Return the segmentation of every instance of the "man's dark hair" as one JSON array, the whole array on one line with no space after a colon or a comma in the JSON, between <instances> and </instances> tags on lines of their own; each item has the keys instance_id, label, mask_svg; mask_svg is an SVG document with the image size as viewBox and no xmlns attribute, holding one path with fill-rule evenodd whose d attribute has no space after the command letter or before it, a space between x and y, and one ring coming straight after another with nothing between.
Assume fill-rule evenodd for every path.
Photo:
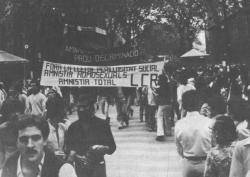
<instances>
[{"instance_id":1,"label":"man's dark hair","mask_svg":"<svg viewBox=\"0 0 250 177\"><path fill-rule=\"evenodd\" d=\"M212 111L215 114L213 115L224 114L226 113L226 104L222 96L218 95L213 95L212 97L208 98L207 102L209 106L210 106Z\"/></svg>"},{"instance_id":2,"label":"man's dark hair","mask_svg":"<svg viewBox=\"0 0 250 177\"><path fill-rule=\"evenodd\" d=\"M236 141L237 136L236 127L233 120L232 121L231 117L223 115L219 115L215 117L215 121L214 125L212 129L215 134L216 134L215 139L218 144L224 146L222 145L227 145L231 144L235 139Z\"/></svg>"},{"instance_id":3,"label":"man's dark hair","mask_svg":"<svg viewBox=\"0 0 250 177\"><path fill-rule=\"evenodd\" d=\"M180 71L182 72L180 73L178 81L181 83L179 84L186 85L187 83L187 78L188 80L187 75L187 74L185 70L184 71Z\"/></svg>"},{"instance_id":4,"label":"man's dark hair","mask_svg":"<svg viewBox=\"0 0 250 177\"><path fill-rule=\"evenodd\" d=\"M89 104L91 104L91 105L95 103L96 99L95 95L87 94L80 94L78 98L78 103L80 103L86 100L88 100Z\"/></svg>"},{"instance_id":5,"label":"man's dark hair","mask_svg":"<svg viewBox=\"0 0 250 177\"><path fill-rule=\"evenodd\" d=\"M185 92L182 96L182 105L185 110L189 112L196 111L200 108L198 108L199 104L199 96L197 92L198 91L193 90L192 90Z\"/></svg>"},{"instance_id":6,"label":"man's dark hair","mask_svg":"<svg viewBox=\"0 0 250 177\"><path fill-rule=\"evenodd\" d=\"M25 128L34 126L40 130L42 134L44 140L45 138L45 141L48 137L49 133L49 127L48 123L43 117L32 115L23 115L25 114L18 116L18 120L16 126L17 124L17 128L18 132L20 130L26 129Z\"/></svg>"}]
</instances>

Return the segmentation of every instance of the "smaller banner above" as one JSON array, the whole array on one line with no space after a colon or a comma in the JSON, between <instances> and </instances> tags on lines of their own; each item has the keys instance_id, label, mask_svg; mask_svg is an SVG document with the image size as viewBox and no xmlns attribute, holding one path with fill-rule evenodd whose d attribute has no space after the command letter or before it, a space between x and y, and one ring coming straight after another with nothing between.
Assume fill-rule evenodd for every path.
<instances>
[{"instance_id":1,"label":"smaller banner above","mask_svg":"<svg viewBox=\"0 0 250 177\"><path fill-rule=\"evenodd\" d=\"M57 86L80 87L89 87L87 86L96 87L127 87L156 86L157 84L158 76L161 72L164 64L164 62L147 63L134 65L105 66L85 66L65 64L55 63L44 61L43 66L41 78L41 85L46 86Z\"/></svg>"},{"instance_id":2,"label":"smaller banner above","mask_svg":"<svg viewBox=\"0 0 250 177\"><path fill-rule=\"evenodd\" d=\"M103 66L106 65L128 64L132 64L140 61L145 55L143 50L139 49L139 47L120 47L93 52L88 52L82 49L72 46L66 46L65 49L65 59L64 59L67 64L86 65L90 66L97 65Z\"/></svg>"}]
</instances>

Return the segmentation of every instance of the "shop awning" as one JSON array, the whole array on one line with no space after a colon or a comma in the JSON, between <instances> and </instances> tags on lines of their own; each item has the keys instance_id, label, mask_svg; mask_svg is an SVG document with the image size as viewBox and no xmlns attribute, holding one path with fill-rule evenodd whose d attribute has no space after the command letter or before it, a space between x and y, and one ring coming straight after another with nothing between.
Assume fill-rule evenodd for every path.
<instances>
[{"instance_id":1,"label":"shop awning","mask_svg":"<svg viewBox=\"0 0 250 177\"><path fill-rule=\"evenodd\" d=\"M11 63L27 63L30 61L26 59L25 59L9 53L4 51L0 50L0 64L2 63L6 64Z\"/></svg>"},{"instance_id":2,"label":"shop awning","mask_svg":"<svg viewBox=\"0 0 250 177\"><path fill-rule=\"evenodd\" d=\"M191 50L182 55L181 58L194 57L202 57L200 58L207 56L209 56L209 54L207 54L204 52L200 51L196 49L191 49Z\"/></svg>"}]
</instances>

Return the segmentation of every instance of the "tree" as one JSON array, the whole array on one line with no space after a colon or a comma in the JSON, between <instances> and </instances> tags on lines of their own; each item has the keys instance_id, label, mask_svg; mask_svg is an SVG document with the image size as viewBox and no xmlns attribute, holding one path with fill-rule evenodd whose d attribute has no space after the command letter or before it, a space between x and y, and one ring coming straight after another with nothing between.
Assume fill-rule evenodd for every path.
<instances>
[{"instance_id":1,"label":"tree","mask_svg":"<svg viewBox=\"0 0 250 177\"><path fill-rule=\"evenodd\" d=\"M160 54L166 54L178 56L179 52L180 44L180 36L176 30L176 29L171 26L171 25L156 23L150 23L144 27L144 29L142 33L139 37L143 46L147 52L148 53L154 56L156 56Z\"/></svg>"},{"instance_id":2,"label":"tree","mask_svg":"<svg viewBox=\"0 0 250 177\"><path fill-rule=\"evenodd\" d=\"M142 31L141 27L144 21L144 17L148 12L151 0L70 0L72 1L64 0L36 0L32 1L26 0L21 1L19 0L2 0L0 4L0 14L2 14L0 21L1 23L3 36L9 36L4 41L2 45L3 49L22 55L23 51L23 44L28 43L32 54L31 59L37 52L41 51L47 57L54 58L57 54L57 48L55 51L54 47L61 46L63 35L64 24L87 26L98 26L107 29L111 34L114 33L121 32L126 39L129 39L140 31ZM9 46L8 43L12 43Z\"/></svg>"},{"instance_id":3,"label":"tree","mask_svg":"<svg viewBox=\"0 0 250 177\"><path fill-rule=\"evenodd\" d=\"M205 1L206 9L208 15L207 22L207 28L209 29L212 27L217 27L213 30L208 31L213 34L209 35L214 37L214 38L218 39L219 37L220 41L218 42L214 42L210 48L213 50L213 54L217 57L219 58L223 58L223 60L230 60L231 47L231 43L230 38L231 40L230 29L230 24L227 22L230 22L226 19L231 17L230 16L236 13L242 8L247 5L245 0L245 2L241 0L212 0L208 1ZM212 41L214 40L210 39L208 39Z\"/></svg>"},{"instance_id":4,"label":"tree","mask_svg":"<svg viewBox=\"0 0 250 177\"><path fill-rule=\"evenodd\" d=\"M143 27L148 21L148 17L151 11L154 0L110 0L108 1L110 2L105 5L107 20L107 30L112 34L119 32L117 33L122 33L122 36L128 41L142 33L143 29Z\"/></svg>"},{"instance_id":5,"label":"tree","mask_svg":"<svg viewBox=\"0 0 250 177\"><path fill-rule=\"evenodd\" d=\"M158 18L163 19L164 23L165 23L172 26L172 27L176 29L180 37L180 43L179 54L181 54L185 52L191 48L196 35L199 30L204 29L205 10L203 1L197 0L172 0L168 1L160 0L157 5L155 9L159 12L158 17Z\"/></svg>"},{"instance_id":6,"label":"tree","mask_svg":"<svg viewBox=\"0 0 250 177\"><path fill-rule=\"evenodd\" d=\"M75 26L79 25L84 26L97 26L107 29L111 41L119 34L128 41L134 38L142 37L146 38L144 44L148 42L147 47L152 48L149 50L155 53L167 50L178 55L182 54L191 48L196 35L199 30L204 29L207 18L207 12L216 23L226 16L231 14L236 10L244 5L237 0L168 0L92 0L25 0L0 0L0 16L1 48L16 54L30 58L37 58L38 53L41 53L43 57L51 59L60 57L65 37L64 32L65 24L73 25L72 30L76 30ZM23 49L25 44L30 45L27 50ZM155 38L154 45L151 44ZM148 39L145 34L149 35Z\"/></svg>"},{"instance_id":7,"label":"tree","mask_svg":"<svg viewBox=\"0 0 250 177\"><path fill-rule=\"evenodd\" d=\"M223 20L227 17L235 13L241 8L246 5L243 0L211 0L209 1L204 1L205 3L206 8L209 18L208 20L211 21L213 21L214 24L218 24L219 22Z\"/></svg>"}]
</instances>

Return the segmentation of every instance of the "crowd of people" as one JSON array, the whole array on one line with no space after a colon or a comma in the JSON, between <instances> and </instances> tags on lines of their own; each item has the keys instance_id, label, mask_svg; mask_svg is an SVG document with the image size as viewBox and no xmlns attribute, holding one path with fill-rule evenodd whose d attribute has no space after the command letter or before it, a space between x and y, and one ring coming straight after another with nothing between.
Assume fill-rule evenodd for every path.
<instances>
[{"instance_id":1,"label":"crowd of people","mask_svg":"<svg viewBox=\"0 0 250 177\"><path fill-rule=\"evenodd\" d=\"M30 82L26 90L22 82L16 82L9 87L8 91L5 91L3 83L1 83L0 96L2 98L0 111L1 115L0 121L0 168L2 177L47 177L51 176L66 177L106 177L106 170L104 156L106 154L112 154L116 149L116 145L108 121L99 118L95 116L95 111L96 95L90 92L79 90L77 96L68 92L68 97L64 90L57 87L40 87L37 82ZM77 97L76 111L78 118L75 122L67 117L73 112L72 107L74 97Z\"/></svg>"},{"instance_id":2,"label":"crowd of people","mask_svg":"<svg viewBox=\"0 0 250 177\"><path fill-rule=\"evenodd\" d=\"M2 177L45 176L99 177L106 176L105 155L112 154L117 148L110 128L109 105L115 105L117 114L118 129L129 128L129 121L134 113L132 105L139 105L139 122L145 122L148 131L156 132L156 141L165 141L166 137L174 135L178 153L183 160L183 165L182 169L184 177L244 177L250 174L250 151L249 147L250 141L250 85L246 65L233 65L229 66L217 65L207 65L196 67L190 67L177 66L171 63L165 63L163 71L159 76L157 85L151 87L129 88L82 88L74 89L54 87L40 87L37 82L24 83L19 81L14 83L7 89L1 81L0 84L0 166ZM75 107L78 119L74 122L67 116L73 113ZM99 109L105 118L99 119L95 113Z\"/></svg>"},{"instance_id":3,"label":"crowd of people","mask_svg":"<svg viewBox=\"0 0 250 177\"><path fill-rule=\"evenodd\" d=\"M245 65L232 65L228 66L218 65L208 65L196 67L180 67L167 62L162 73L159 77L158 86L153 88L147 87L138 89L140 101L140 120L143 120L143 116L145 115L146 124L150 131L156 131L156 141L164 141L166 137L172 135L172 129L174 126L174 135L178 153L182 159L182 171L184 177L243 177L250 176L250 153L249 149L250 135L250 86L248 73Z\"/></svg>"}]
</instances>

